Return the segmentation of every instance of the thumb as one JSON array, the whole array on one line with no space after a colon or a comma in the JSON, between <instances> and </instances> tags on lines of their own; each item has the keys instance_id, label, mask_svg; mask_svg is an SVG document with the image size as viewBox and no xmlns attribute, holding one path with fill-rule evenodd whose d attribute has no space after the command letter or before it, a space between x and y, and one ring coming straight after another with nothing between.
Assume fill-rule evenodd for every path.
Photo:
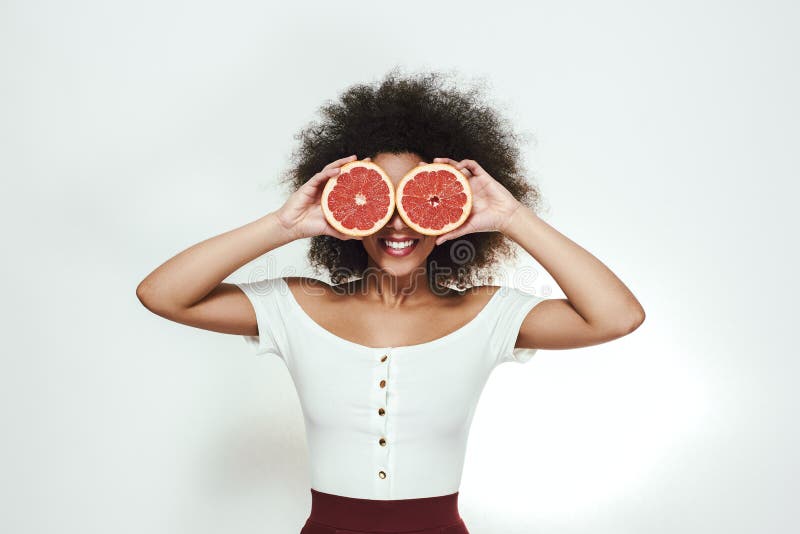
<instances>
[{"instance_id":1,"label":"thumb","mask_svg":"<svg viewBox=\"0 0 800 534\"><path fill-rule=\"evenodd\" d=\"M447 241L463 235L455 230L454 231L448 232L437 237L435 241L435 245L440 245Z\"/></svg>"}]
</instances>

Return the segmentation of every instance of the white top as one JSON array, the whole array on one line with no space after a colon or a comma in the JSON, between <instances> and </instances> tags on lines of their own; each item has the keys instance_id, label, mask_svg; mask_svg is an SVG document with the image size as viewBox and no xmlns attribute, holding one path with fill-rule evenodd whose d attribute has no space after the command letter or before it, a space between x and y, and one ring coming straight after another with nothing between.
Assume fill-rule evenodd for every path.
<instances>
[{"instance_id":1,"label":"white top","mask_svg":"<svg viewBox=\"0 0 800 534\"><path fill-rule=\"evenodd\" d=\"M488 303L469 323L444 336L426 343L394 347L367 347L339 337L316 322L301 308L283 277L236 284L249 298L254 308L260 335L242 337L260 354L275 354L285 362L296 388L303 412L311 469L311 486L319 491L348 497L387 500L430 497L451 494L459 490L469 430L479 397L492 370L502 362L528 362L538 349L513 348L521 325L528 312L544 299L506 285L493 293Z\"/></svg>"}]
</instances>

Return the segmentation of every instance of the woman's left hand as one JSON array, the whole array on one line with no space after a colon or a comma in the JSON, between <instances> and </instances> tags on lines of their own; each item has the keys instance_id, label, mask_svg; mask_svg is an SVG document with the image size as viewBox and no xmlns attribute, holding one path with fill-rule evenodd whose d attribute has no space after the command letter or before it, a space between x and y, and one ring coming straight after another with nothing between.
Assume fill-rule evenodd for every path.
<instances>
[{"instance_id":1,"label":"woman's left hand","mask_svg":"<svg viewBox=\"0 0 800 534\"><path fill-rule=\"evenodd\" d=\"M472 192L472 206L470 215L466 218L463 224L451 231L437 237L436 244L440 245L446 241L470 233L497 231L504 232L512 214L523 206L506 188L492 177L474 160L466 159L459 162L448 158L434 158L434 163L446 163L452 165L466 176Z\"/></svg>"}]
</instances>

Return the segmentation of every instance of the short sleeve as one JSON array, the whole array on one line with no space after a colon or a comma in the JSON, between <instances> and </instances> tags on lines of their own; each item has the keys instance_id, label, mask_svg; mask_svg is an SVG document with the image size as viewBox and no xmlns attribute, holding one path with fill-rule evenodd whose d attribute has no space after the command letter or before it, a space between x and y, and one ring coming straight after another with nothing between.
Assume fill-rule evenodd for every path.
<instances>
[{"instance_id":1,"label":"short sleeve","mask_svg":"<svg viewBox=\"0 0 800 534\"><path fill-rule=\"evenodd\" d=\"M498 357L497 364L506 362L527 363L539 349L523 348L514 348L523 321L534 307L546 299L510 286L505 286L498 291L502 292L498 308L493 335Z\"/></svg>"},{"instance_id":2,"label":"short sleeve","mask_svg":"<svg viewBox=\"0 0 800 534\"><path fill-rule=\"evenodd\" d=\"M255 312L259 334L255 336L244 335L243 339L254 350L257 355L273 354L285 360L285 334L284 315L281 311L281 300L284 293L283 280L278 278L248 282L235 283L248 298Z\"/></svg>"}]
</instances>

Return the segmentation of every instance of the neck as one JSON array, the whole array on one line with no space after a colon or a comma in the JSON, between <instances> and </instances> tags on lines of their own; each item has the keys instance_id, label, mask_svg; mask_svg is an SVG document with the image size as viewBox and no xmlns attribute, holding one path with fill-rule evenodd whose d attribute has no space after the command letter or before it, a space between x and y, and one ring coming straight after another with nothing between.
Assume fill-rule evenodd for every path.
<instances>
[{"instance_id":1,"label":"neck","mask_svg":"<svg viewBox=\"0 0 800 534\"><path fill-rule=\"evenodd\" d=\"M428 274L424 265L413 268L411 272L398 275L389 270L381 268L370 261L368 266L361 280L360 286L363 293L372 294L389 298L396 298L429 296L431 292L428 284Z\"/></svg>"}]
</instances>

